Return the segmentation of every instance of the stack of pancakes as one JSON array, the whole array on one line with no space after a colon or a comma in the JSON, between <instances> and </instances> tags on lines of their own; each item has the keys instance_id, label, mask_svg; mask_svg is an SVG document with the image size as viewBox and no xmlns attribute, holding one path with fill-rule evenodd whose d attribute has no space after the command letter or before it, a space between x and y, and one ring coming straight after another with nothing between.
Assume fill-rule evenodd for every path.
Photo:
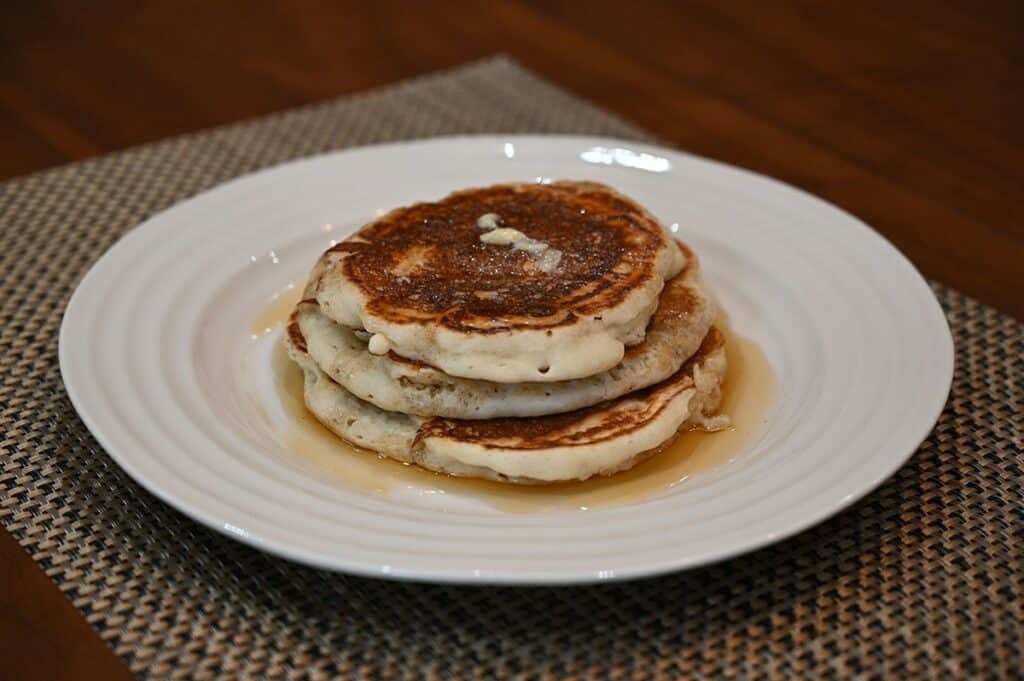
<instances>
[{"instance_id":1,"label":"stack of pancakes","mask_svg":"<svg viewBox=\"0 0 1024 681\"><path fill-rule=\"evenodd\" d=\"M724 417L715 417L725 365L724 337L712 324L716 310L701 286L696 255L670 237L656 219L636 203L602 184L583 182L501 185L455 193L440 201L396 209L325 252L312 271L304 296L292 315L285 339L289 354L304 370L304 399L310 412L347 442L433 471L519 483L550 483L610 474L631 467L670 442L682 428L720 428Z\"/></svg>"}]
</instances>

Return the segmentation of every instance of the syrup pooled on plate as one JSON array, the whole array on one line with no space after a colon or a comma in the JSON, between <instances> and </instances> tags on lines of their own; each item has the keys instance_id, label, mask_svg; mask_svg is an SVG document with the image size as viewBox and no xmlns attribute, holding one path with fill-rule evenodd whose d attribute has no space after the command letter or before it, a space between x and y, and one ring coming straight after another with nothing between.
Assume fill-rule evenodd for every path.
<instances>
[{"instance_id":1,"label":"syrup pooled on plate","mask_svg":"<svg viewBox=\"0 0 1024 681\"><path fill-rule=\"evenodd\" d=\"M268 333L287 322L291 313L300 299L304 286L297 282L292 282L273 295L268 303L262 310L250 326L251 337L255 339Z\"/></svg>"},{"instance_id":2,"label":"syrup pooled on plate","mask_svg":"<svg viewBox=\"0 0 1024 681\"><path fill-rule=\"evenodd\" d=\"M629 470L606 477L595 477L586 481L535 486L514 485L439 474L388 459L346 443L323 426L304 408L302 371L287 355L282 344L275 341L272 360L276 387L287 418L284 440L292 451L345 486L365 494L387 495L401 488L412 488L422 495L470 497L507 512L527 512L561 510L586 510L634 503L651 499L698 474L731 461L763 426L776 393L775 379L770 365L756 342L732 334L723 319L717 325L725 333L728 368L722 387L721 413L731 416L732 427L711 434L700 430L686 431L652 457ZM301 285L282 290L261 313L251 331L256 337L283 325L301 294Z\"/></svg>"}]
</instances>

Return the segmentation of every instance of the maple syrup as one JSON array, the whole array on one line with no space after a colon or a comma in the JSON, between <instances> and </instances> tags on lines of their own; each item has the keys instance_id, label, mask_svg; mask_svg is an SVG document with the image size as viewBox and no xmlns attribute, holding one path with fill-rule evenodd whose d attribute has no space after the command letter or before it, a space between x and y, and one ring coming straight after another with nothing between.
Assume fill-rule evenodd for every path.
<instances>
[{"instance_id":1,"label":"maple syrup","mask_svg":"<svg viewBox=\"0 0 1024 681\"><path fill-rule=\"evenodd\" d=\"M343 485L366 494L386 496L403 487L417 490L420 495L448 495L474 498L505 512L527 512L561 510L586 510L635 503L651 499L701 473L731 461L763 427L777 392L773 370L756 342L734 335L723 318L717 324L726 337L727 372L722 387L721 413L731 416L732 427L711 434L697 429L684 432L654 456L631 469L611 476L592 478L586 481L536 486L523 486L449 476L392 460L350 445L333 434L308 412L303 401L303 375L301 369L290 360L281 343L276 341L272 360L275 382L288 422L284 439L290 450ZM302 289L296 285L278 295L259 316L252 329L254 337L284 324Z\"/></svg>"},{"instance_id":2,"label":"maple syrup","mask_svg":"<svg viewBox=\"0 0 1024 681\"><path fill-rule=\"evenodd\" d=\"M299 283L294 282L287 285L271 297L269 302L260 312L250 326L251 337L255 339L268 333L287 322L293 309L300 299L304 286Z\"/></svg>"}]
</instances>

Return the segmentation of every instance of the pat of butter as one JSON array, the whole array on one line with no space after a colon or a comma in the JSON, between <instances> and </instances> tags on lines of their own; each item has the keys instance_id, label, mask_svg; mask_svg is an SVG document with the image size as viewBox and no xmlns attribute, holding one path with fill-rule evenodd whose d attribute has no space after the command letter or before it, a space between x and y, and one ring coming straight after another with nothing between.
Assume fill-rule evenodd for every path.
<instances>
[{"instance_id":1,"label":"pat of butter","mask_svg":"<svg viewBox=\"0 0 1024 681\"><path fill-rule=\"evenodd\" d=\"M495 229L499 227L500 217L497 213L487 213L478 217L477 222L478 228L485 229Z\"/></svg>"},{"instance_id":2,"label":"pat of butter","mask_svg":"<svg viewBox=\"0 0 1024 681\"><path fill-rule=\"evenodd\" d=\"M513 242L513 248L517 250L523 250L533 254L537 254L546 251L549 247L547 243L528 238L524 240Z\"/></svg>"},{"instance_id":3,"label":"pat of butter","mask_svg":"<svg viewBox=\"0 0 1024 681\"><path fill-rule=\"evenodd\" d=\"M391 342L387 337L381 334L377 333L370 338L368 344L368 349L370 353L377 355L383 355L389 352L391 348Z\"/></svg>"},{"instance_id":4,"label":"pat of butter","mask_svg":"<svg viewBox=\"0 0 1024 681\"><path fill-rule=\"evenodd\" d=\"M543 252L540 258L538 265L540 270L548 274L554 273L560 263L562 256L562 252L556 249L551 249Z\"/></svg>"},{"instance_id":5,"label":"pat of butter","mask_svg":"<svg viewBox=\"0 0 1024 681\"><path fill-rule=\"evenodd\" d=\"M498 215L491 213L479 217L477 223L480 228L490 229L479 236L480 241L487 244L496 245L511 245L514 250L521 250L538 257L537 268L546 273L551 274L557 269L562 257L562 253L550 247L547 243L533 239L516 229L505 227L497 227Z\"/></svg>"},{"instance_id":6,"label":"pat of butter","mask_svg":"<svg viewBox=\"0 0 1024 681\"><path fill-rule=\"evenodd\" d=\"M507 245L527 239L526 235L516 229L510 228L496 228L481 235L480 240L485 243L496 245Z\"/></svg>"},{"instance_id":7,"label":"pat of butter","mask_svg":"<svg viewBox=\"0 0 1024 681\"><path fill-rule=\"evenodd\" d=\"M510 228L498 228L485 233L480 236L480 240L485 243L497 245L511 245L516 250L521 250L526 251L532 254L538 254L545 251L549 248L548 244L541 241L530 238L518 230Z\"/></svg>"}]
</instances>

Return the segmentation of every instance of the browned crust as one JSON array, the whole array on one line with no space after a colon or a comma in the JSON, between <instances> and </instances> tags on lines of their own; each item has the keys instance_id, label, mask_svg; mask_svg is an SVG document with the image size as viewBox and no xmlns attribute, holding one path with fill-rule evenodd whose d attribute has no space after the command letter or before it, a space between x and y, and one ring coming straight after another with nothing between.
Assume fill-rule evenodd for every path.
<instances>
[{"instance_id":1,"label":"browned crust","mask_svg":"<svg viewBox=\"0 0 1024 681\"><path fill-rule=\"evenodd\" d=\"M697 296L689 286L683 284L698 266L698 262L694 253L685 245L676 241L675 244L683 254L686 260L686 264L683 270L667 283L659 298L658 306L648 323L648 331L655 325L664 326L671 318L683 318L693 314L697 311L699 304ZM625 348L624 359L638 355L646 351L648 337L645 333L644 339L639 343Z\"/></svg>"},{"instance_id":2,"label":"browned crust","mask_svg":"<svg viewBox=\"0 0 1024 681\"><path fill-rule=\"evenodd\" d=\"M416 437L417 443L429 437L439 437L476 444L484 448L497 449L540 450L554 447L588 445L622 437L640 428L661 414L675 396L693 385L693 368L725 345L724 335L716 327L712 327L697 352L674 374L662 382L602 404L568 413L532 418L502 418L483 420L468 420L437 418L430 419L421 426ZM579 423L599 411L603 415L591 428L581 429ZM627 401L636 408L624 408Z\"/></svg>"},{"instance_id":3,"label":"browned crust","mask_svg":"<svg viewBox=\"0 0 1024 681\"><path fill-rule=\"evenodd\" d=\"M297 306L291 314L286 328L286 332L291 343L295 348L304 353L308 353L308 350L305 338L301 330L298 318L299 310Z\"/></svg>"},{"instance_id":4,"label":"browned crust","mask_svg":"<svg viewBox=\"0 0 1024 681\"><path fill-rule=\"evenodd\" d=\"M660 296L658 306L647 326L648 330L656 324L663 325L672 317L685 317L695 313L699 304L698 298L689 286L681 285L699 265L696 256L686 245L676 241L674 243L683 254L686 264L683 270L667 283ZM404 357L391 350L387 355L388 359L419 370L444 373L441 369L421 360ZM646 351L648 340L647 335L639 344L626 347L624 358L635 356ZM298 304L319 306L315 299L305 299Z\"/></svg>"},{"instance_id":5,"label":"browned crust","mask_svg":"<svg viewBox=\"0 0 1024 681\"><path fill-rule=\"evenodd\" d=\"M503 185L457 192L437 202L417 204L396 210L364 227L349 240L336 245L326 254L343 253L333 265L364 294L369 315L396 323L433 323L458 331L493 333L519 328L550 329L575 323L580 317L597 316L621 303L631 292L656 275L653 268L668 240L658 222L637 204L602 184L577 182L560 182L547 185ZM536 258L524 251L481 244L477 218L486 213L497 213L503 222L563 252L557 275L545 274L536 268ZM479 297L481 291L497 293L492 297ZM413 258L422 266L406 267Z\"/></svg>"}]
</instances>

